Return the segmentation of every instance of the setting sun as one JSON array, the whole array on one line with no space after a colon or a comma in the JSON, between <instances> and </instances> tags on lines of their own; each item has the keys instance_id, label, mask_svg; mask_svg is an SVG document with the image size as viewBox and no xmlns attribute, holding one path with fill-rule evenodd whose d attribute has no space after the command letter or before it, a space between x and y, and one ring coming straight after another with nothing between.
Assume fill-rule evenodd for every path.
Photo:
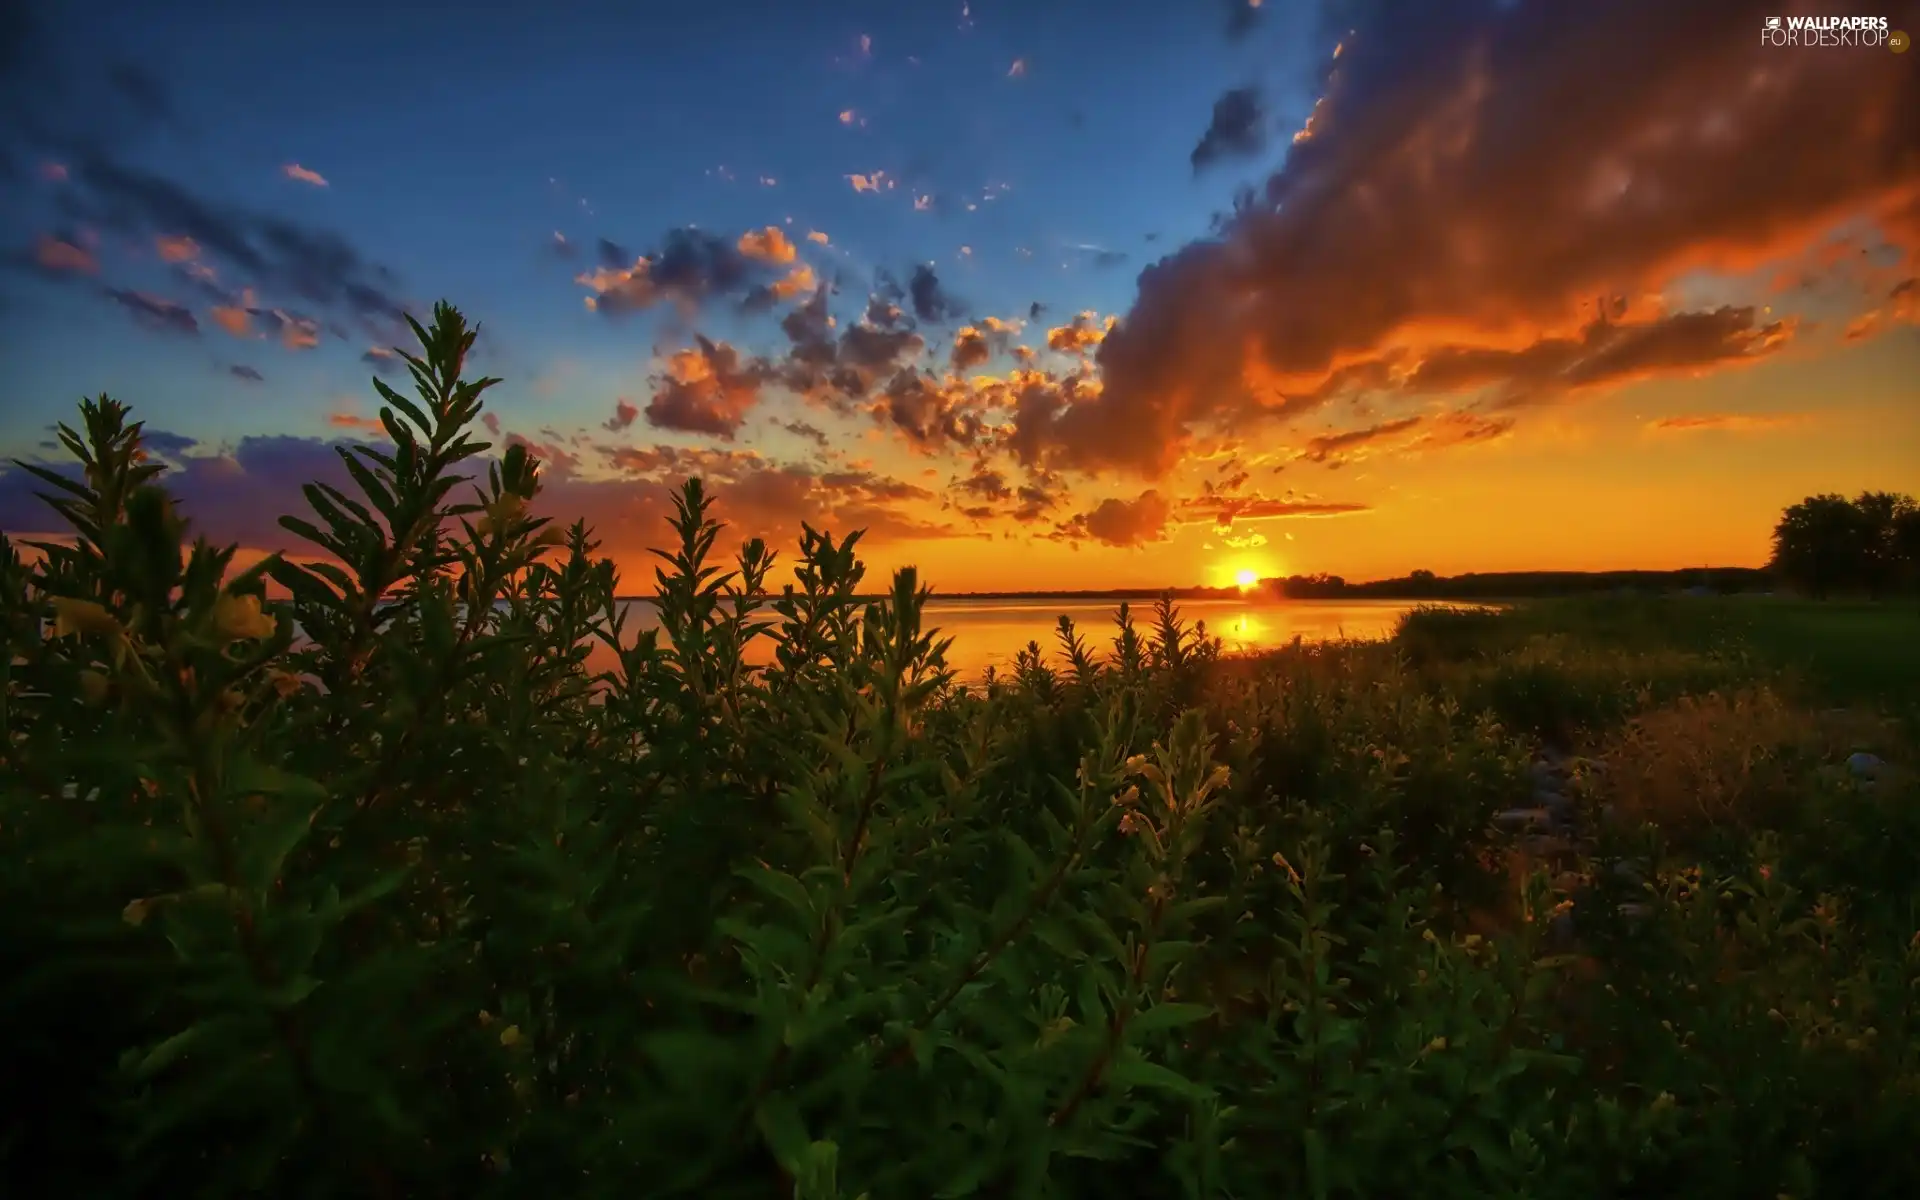
<instances>
[{"instance_id":1,"label":"setting sun","mask_svg":"<svg viewBox=\"0 0 1920 1200\"><path fill-rule=\"evenodd\" d=\"M1236 585L1243 590L1250 590L1259 583L1259 576L1255 571L1248 569L1242 569L1237 572L1235 576Z\"/></svg>"}]
</instances>

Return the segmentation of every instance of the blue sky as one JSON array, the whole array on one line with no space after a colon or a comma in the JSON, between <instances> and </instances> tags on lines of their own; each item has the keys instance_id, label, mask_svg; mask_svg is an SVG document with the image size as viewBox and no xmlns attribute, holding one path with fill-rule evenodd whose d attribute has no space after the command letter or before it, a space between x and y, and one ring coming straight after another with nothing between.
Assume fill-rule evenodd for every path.
<instances>
[{"instance_id":1,"label":"blue sky","mask_svg":"<svg viewBox=\"0 0 1920 1200\"><path fill-rule=\"evenodd\" d=\"M666 4L564 3L534 20L514 5L452 10L353 3L294 9L203 0L163 6L112 3L82 27L53 17L48 31L77 59L101 59L95 31L166 84L174 116L129 145L126 158L237 205L340 231L361 254L394 270L407 301L454 300L493 334L512 390L557 367L614 387L664 322L596 320L582 309L577 265L554 254L555 231L589 253L598 237L644 249L671 228L823 230L833 241L814 261L863 276L929 262L972 312L1022 315L1036 299L1057 312L1123 310L1142 260L1201 232L1253 169L1194 172L1188 159L1224 79L1266 80L1304 116L1310 97L1305 14L1274 20L1239 42L1180 4ZM224 356L267 374L277 399L225 374L219 353L160 334L128 338L112 302L44 289L6 321L15 390L35 399L8 408L0 437L20 440L83 394L113 387L187 421L204 413L230 434L281 428L287 408L364 386L360 342L331 338L298 366L264 345ZM706 324L733 339L778 338L769 321L718 318ZM856 193L847 176L880 172L898 184L891 191ZM126 276L160 290L165 268L156 261ZM39 212L59 185L40 179L24 209ZM321 174L324 188L285 178L289 162ZM1088 246L1127 256L1106 266Z\"/></svg>"}]
</instances>

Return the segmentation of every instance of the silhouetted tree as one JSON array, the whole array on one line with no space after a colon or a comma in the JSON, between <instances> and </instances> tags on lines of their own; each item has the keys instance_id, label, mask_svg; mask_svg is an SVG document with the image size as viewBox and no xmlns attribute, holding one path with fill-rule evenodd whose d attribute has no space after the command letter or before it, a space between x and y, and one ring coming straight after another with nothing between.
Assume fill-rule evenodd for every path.
<instances>
[{"instance_id":1,"label":"silhouetted tree","mask_svg":"<svg viewBox=\"0 0 1920 1200\"><path fill-rule=\"evenodd\" d=\"M1898 539L1899 526L1917 508L1912 497L1899 493L1863 491L1852 503L1860 515L1862 545L1861 584L1875 597L1904 581L1907 563Z\"/></svg>"},{"instance_id":2,"label":"silhouetted tree","mask_svg":"<svg viewBox=\"0 0 1920 1200\"><path fill-rule=\"evenodd\" d=\"M1915 501L1905 494L1867 491L1850 501L1839 494L1815 495L1785 509L1774 531L1772 570L1784 581L1822 599L1836 590L1862 589L1875 596L1913 577L1920 562L1915 546Z\"/></svg>"}]
</instances>

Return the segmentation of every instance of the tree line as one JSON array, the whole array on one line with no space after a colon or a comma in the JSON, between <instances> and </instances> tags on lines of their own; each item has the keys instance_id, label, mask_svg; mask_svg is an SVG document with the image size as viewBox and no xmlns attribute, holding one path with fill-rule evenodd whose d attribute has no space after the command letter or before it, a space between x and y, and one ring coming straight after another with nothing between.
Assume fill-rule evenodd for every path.
<instances>
[{"instance_id":1,"label":"tree line","mask_svg":"<svg viewBox=\"0 0 1920 1200\"><path fill-rule=\"evenodd\" d=\"M1903 493L1864 491L1852 499L1833 493L1811 496L1785 509L1773 532L1773 551L1770 570L1785 584L1820 599L1838 593L1862 593L1874 597L1920 588L1920 509L1912 496Z\"/></svg>"}]
</instances>

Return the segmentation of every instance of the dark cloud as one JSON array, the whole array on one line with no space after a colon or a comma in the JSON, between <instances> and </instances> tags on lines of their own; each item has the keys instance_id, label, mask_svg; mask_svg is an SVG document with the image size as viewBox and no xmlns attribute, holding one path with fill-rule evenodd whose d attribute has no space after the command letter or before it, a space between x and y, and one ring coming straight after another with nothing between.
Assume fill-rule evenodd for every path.
<instances>
[{"instance_id":1,"label":"dark cloud","mask_svg":"<svg viewBox=\"0 0 1920 1200\"><path fill-rule=\"evenodd\" d=\"M1225 157L1247 157L1260 153L1266 146L1265 110L1257 87L1249 86L1228 90L1214 104L1210 124L1190 155L1191 164L1196 173Z\"/></svg>"},{"instance_id":2,"label":"dark cloud","mask_svg":"<svg viewBox=\"0 0 1920 1200\"><path fill-rule=\"evenodd\" d=\"M252 366L237 364L228 367L229 374L236 378L253 383L264 383L264 375Z\"/></svg>"},{"instance_id":3,"label":"dark cloud","mask_svg":"<svg viewBox=\"0 0 1920 1200\"><path fill-rule=\"evenodd\" d=\"M1101 397L1047 416L1047 427L1023 432L1055 464L1159 476L1176 463L1195 430L1260 411L1289 411L1333 388L1391 386L1390 363L1413 369L1430 353L1457 372L1475 361L1521 372L1519 380L1481 377L1496 390L1535 380L1532 362L1496 357L1531 339L1542 362L1560 360L1564 341L1585 342L1595 295L1647 296L1694 270L1744 272L1798 251L1843 218L1872 222L1909 257L1920 262L1920 79L1903 56L1880 53L1771 53L1753 37L1772 10L1755 0L1707 0L1685 5L1639 0L1583 5L1437 0L1417 6L1360 2L1337 12L1345 43L1310 124L1274 175L1240 203L1215 236L1193 242L1141 272L1135 304L1099 351ZM1705 363L1748 361L1791 332L1719 314L1663 314L1660 329L1605 331L1609 346L1559 368L1564 385L1590 386L1632 378L1633 364L1700 362L1701 335L1721 331L1737 354L1706 354Z\"/></svg>"},{"instance_id":4,"label":"dark cloud","mask_svg":"<svg viewBox=\"0 0 1920 1200\"><path fill-rule=\"evenodd\" d=\"M983 421L964 389L943 387L940 382L924 371L908 369L899 372L889 380L873 410L874 418L905 436L910 444L924 450L973 445L983 433Z\"/></svg>"},{"instance_id":5,"label":"dark cloud","mask_svg":"<svg viewBox=\"0 0 1920 1200\"><path fill-rule=\"evenodd\" d=\"M710 300L729 299L744 302L772 284L779 273L778 264L742 252L737 242L691 226L670 230L656 254L627 258L625 248L601 238L599 245L600 268L576 278L596 293L588 300L598 311L611 315L649 309L663 302L671 302L690 312Z\"/></svg>"},{"instance_id":6,"label":"dark cloud","mask_svg":"<svg viewBox=\"0 0 1920 1200\"><path fill-rule=\"evenodd\" d=\"M1093 509L1074 518L1064 530L1071 537L1087 536L1106 544L1125 547L1160 540L1166 537L1173 512L1172 504L1156 490L1148 489L1132 500L1108 498Z\"/></svg>"},{"instance_id":7,"label":"dark cloud","mask_svg":"<svg viewBox=\"0 0 1920 1200\"><path fill-rule=\"evenodd\" d=\"M962 306L945 292L933 267L919 263L914 268L907 286L914 314L922 322L935 323L958 318L961 314Z\"/></svg>"},{"instance_id":8,"label":"dark cloud","mask_svg":"<svg viewBox=\"0 0 1920 1200\"><path fill-rule=\"evenodd\" d=\"M1408 392L1430 394L1458 393L1493 385L1499 389L1492 402L1503 408L1536 403L1583 389L1616 384L1644 377L1755 360L1785 347L1795 327L1785 319L1762 323L1754 307L1729 307L1625 320L1597 317L1575 336L1543 338L1515 350L1444 343L1425 352L1401 385Z\"/></svg>"},{"instance_id":9,"label":"dark cloud","mask_svg":"<svg viewBox=\"0 0 1920 1200\"><path fill-rule=\"evenodd\" d=\"M600 266L617 269L629 266L635 259L635 254L627 248L602 236L596 240L596 256Z\"/></svg>"},{"instance_id":10,"label":"dark cloud","mask_svg":"<svg viewBox=\"0 0 1920 1200\"><path fill-rule=\"evenodd\" d=\"M1413 428L1421 423L1422 418L1417 415L1362 428L1311 438L1301 452L1300 457L1310 462L1323 463L1330 458L1368 443L1390 438Z\"/></svg>"},{"instance_id":11,"label":"dark cloud","mask_svg":"<svg viewBox=\"0 0 1920 1200\"><path fill-rule=\"evenodd\" d=\"M161 237L190 237L224 277L234 276L267 292L292 296L316 305L347 312L386 329L406 313L406 307L395 293L397 278L391 270L368 261L338 234L206 199L173 181L89 150L71 157L69 187L61 192L69 217L145 241Z\"/></svg>"},{"instance_id":12,"label":"dark cloud","mask_svg":"<svg viewBox=\"0 0 1920 1200\"><path fill-rule=\"evenodd\" d=\"M146 293L107 287L102 293L125 308L140 325L153 330L197 336L200 331L198 322L193 313L183 305Z\"/></svg>"},{"instance_id":13,"label":"dark cloud","mask_svg":"<svg viewBox=\"0 0 1920 1200\"><path fill-rule=\"evenodd\" d=\"M777 427L812 442L821 449L827 449L830 443L828 436L825 432L807 421L777 421Z\"/></svg>"}]
</instances>

